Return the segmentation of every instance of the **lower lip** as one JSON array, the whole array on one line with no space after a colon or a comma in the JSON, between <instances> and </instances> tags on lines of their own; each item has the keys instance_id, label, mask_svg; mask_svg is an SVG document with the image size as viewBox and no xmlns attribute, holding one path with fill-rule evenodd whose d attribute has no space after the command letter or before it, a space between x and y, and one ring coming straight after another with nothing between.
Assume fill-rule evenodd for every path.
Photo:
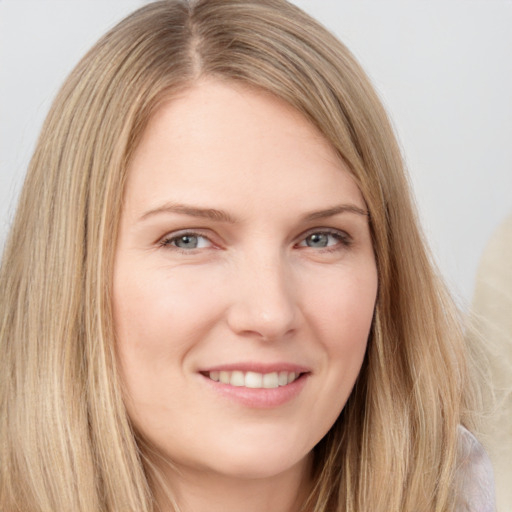
<instances>
[{"instance_id":1,"label":"lower lip","mask_svg":"<svg viewBox=\"0 0 512 512\"><path fill-rule=\"evenodd\" d=\"M298 396L306 384L309 374L303 374L292 383L276 388L253 388L239 387L214 381L203 375L201 375L207 385L215 392L219 394L223 397L247 407L261 409L275 408L283 405L291 401Z\"/></svg>"}]
</instances>

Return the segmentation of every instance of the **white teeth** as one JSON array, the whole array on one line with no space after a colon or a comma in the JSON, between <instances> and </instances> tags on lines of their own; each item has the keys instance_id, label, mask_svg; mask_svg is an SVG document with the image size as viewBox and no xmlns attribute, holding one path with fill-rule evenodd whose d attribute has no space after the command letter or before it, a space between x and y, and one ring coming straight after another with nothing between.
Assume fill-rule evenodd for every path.
<instances>
[{"instance_id":1,"label":"white teeth","mask_svg":"<svg viewBox=\"0 0 512 512\"><path fill-rule=\"evenodd\" d=\"M225 384L238 387L244 387L256 389L264 388L269 389L277 388L294 382L300 375L300 373L283 371L263 374L255 372L229 371L210 371L207 375L211 380Z\"/></svg>"},{"instance_id":2,"label":"white teeth","mask_svg":"<svg viewBox=\"0 0 512 512\"><path fill-rule=\"evenodd\" d=\"M278 379L278 375L275 371L274 373L264 374L263 377L263 387L266 388L276 388L279 386Z\"/></svg>"},{"instance_id":3,"label":"white teeth","mask_svg":"<svg viewBox=\"0 0 512 512\"><path fill-rule=\"evenodd\" d=\"M245 376L245 387L252 388L262 388L263 376L261 373L250 372L247 372Z\"/></svg>"},{"instance_id":4,"label":"white teeth","mask_svg":"<svg viewBox=\"0 0 512 512\"><path fill-rule=\"evenodd\" d=\"M239 371L233 371L231 375L230 383L232 386L236 386L240 387L245 385L245 380L243 372Z\"/></svg>"}]
</instances>

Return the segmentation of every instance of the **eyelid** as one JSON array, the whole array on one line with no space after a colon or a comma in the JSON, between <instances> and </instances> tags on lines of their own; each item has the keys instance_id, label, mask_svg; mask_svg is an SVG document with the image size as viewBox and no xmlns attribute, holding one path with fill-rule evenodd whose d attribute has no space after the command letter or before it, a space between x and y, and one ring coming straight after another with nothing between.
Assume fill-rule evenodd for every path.
<instances>
[{"instance_id":1,"label":"eyelid","mask_svg":"<svg viewBox=\"0 0 512 512\"><path fill-rule=\"evenodd\" d=\"M189 254L202 250L218 247L220 245L213 240L211 235L205 233L205 230L201 228L191 228L189 229L183 229L169 232L162 237L156 242L158 246ZM348 247L352 244L353 240L352 236L346 231L341 229L330 227L316 227L309 229L301 234L296 238L297 242L293 245L301 247L309 247L301 245L308 237L314 234L325 234L333 236L339 240L339 244L332 245L322 248L312 248L316 250L326 250L324 251L334 250L340 246ZM173 241L185 235L203 238L209 242L210 246L208 247L184 249L171 244Z\"/></svg>"},{"instance_id":2,"label":"eyelid","mask_svg":"<svg viewBox=\"0 0 512 512\"><path fill-rule=\"evenodd\" d=\"M337 235L348 240L346 241L352 240L352 236L345 230L337 228L327 227L315 227L308 230L300 234L298 238L300 242L301 241L313 234L321 233L326 234Z\"/></svg>"},{"instance_id":3,"label":"eyelid","mask_svg":"<svg viewBox=\"0 0 512 512\"><path fill-rule=\"evenodd\" d=\"M190 236L199 237L208 240L212 248L216 245L212 238L204 233L202 229L180 229L182 230L173 231L168 233L159 239L157 243L160 246L166 248L171 248L174 250L186 253L191 253L197 250L201 250L206 248L201 248L183 249L179 247L172 245L172 241L181 237L186 236Z\"/></svg>"},{"instance_id":4,"label":"eyelid","mask_svg":"<svg viewBox=\"0 0 512 512\"><path fill-rule=\"evenodd\" d=\"M341 246L346 247L350 246L352 244L353 240L352 236L345 230L329 227L315 227L317 228L312 228L303 233L298 237L298 241L296 245L300 247L308 247L300 245L310 236L314 234L324 234L331 235L338 239ZM332 251L340 247L337 245L333 246L329 246L322 248L317 248L316 250Z\"/></svg>"}]
</instances>

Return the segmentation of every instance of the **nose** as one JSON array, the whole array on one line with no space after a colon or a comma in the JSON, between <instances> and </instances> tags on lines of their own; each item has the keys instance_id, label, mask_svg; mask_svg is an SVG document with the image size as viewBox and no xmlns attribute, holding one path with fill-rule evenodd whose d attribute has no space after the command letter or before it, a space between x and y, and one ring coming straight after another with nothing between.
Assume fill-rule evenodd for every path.
<instances>
[{"instance_id":1,"label":"nose","mask_svg":"<svg viewBox=\"0 0 512 512\"><path fill-rule=\"evenodd\" d=\"M241 336L250 337L267 341L275 341L290 335L299 325L300 311L297 293L294 287L294 281L291 273L285 262L278 257L256 257L245 261L238 268L230 287L231 293L230 305L227 314L227 321L232 331Z\"/></svg>"}]
</instances>

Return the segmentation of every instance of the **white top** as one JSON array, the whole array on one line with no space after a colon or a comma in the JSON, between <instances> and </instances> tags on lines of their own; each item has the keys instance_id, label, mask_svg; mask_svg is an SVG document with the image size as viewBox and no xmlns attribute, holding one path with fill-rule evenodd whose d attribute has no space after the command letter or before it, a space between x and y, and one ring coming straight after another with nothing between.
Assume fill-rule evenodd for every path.
<instances>
[{"instance_id":1,"label":"white top","mask_svg":"<svg viewBox=\"0 0 512 512\"><path fill-rule=\"evenodd\" d=\"M482 446L473 435L465 427L459 426L459 443L458 452L459 464L457 470L457 477L459 488L456 512L496 512L494 480L493 469L489 457Z\"/></svg>"}]
</instances>

